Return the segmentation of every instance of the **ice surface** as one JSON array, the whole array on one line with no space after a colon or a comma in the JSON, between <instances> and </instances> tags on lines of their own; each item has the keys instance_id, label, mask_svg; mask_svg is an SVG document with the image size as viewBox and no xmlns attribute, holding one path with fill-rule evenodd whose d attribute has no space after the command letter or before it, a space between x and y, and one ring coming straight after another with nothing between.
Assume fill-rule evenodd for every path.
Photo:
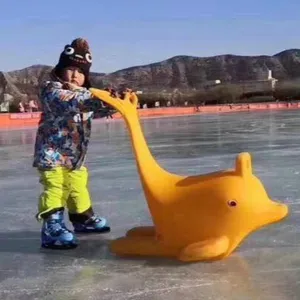
<instances>
[{"instance_id":1,"label":"ice surface","mask_svg":"<svg viewBox=\"0 0 300 300\"><path fill-rule=\"evenodd\" d=\"M250 151L253 157L254 171L263 181L271 197L290 204L291 214L286 221L263 229L251 235L232 256L225 260L212 263L183 264L173 261L161 259L122 259L114 257L108 250L107 246L110 239L123 235L126 230L137 225L152 224L139 180L126 127L122 121L94 124L92 140L87 162L90 172L90 184L95 210L109 219L113 230L109 235L81 237L81 245L73 251L40 250L40 225L35 219L37 199L41 190L36 171L31 166L35 130L0 132L0 183L1 199L0 222L0 299L52 299L99 299L103 300L142 299L235 300L252 299L273 300L300 299L300 142L299 135L300 111L270 112L226 114L144 120L142 125L148 142L159 163L170 171L187 175L205 173L233 166L236 154L242 151Z\"/></svg>"}]
</instances>

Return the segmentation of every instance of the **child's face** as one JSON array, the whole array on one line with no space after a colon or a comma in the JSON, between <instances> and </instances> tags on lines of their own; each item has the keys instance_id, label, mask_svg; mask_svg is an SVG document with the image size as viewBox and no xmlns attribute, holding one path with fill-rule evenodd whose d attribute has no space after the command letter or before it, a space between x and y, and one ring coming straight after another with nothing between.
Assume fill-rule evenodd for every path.
<instances>
[{"instance_id":1,"label":"child's face","mask_svg":"<svg viewBox=\"0 0 300 300\"><path fill-rule=\"evenodd\" d=\"M74 84L80 87L83 86L85 79L85 77L81 70L77 68L71 67L67 68L65 68L63 72L63 77L62 79L67 82L70 83Z\"/></svg>"}]
</instances>

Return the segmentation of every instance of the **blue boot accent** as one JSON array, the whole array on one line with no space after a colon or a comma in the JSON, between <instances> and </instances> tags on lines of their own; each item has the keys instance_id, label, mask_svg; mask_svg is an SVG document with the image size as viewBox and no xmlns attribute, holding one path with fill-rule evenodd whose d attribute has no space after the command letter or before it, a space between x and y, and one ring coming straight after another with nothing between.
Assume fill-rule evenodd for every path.
<instances>
[{"instance_id":1,"label":"blue boot accent","mask_svg":"<svg viewBox=\"0 0 300 300\"><path fill-rule=\"evenodd\" d=\"M72 223L74 227L74 231L77 233L105 233L110 232L110 228L107 224L107 223L106 219L101 217L101 218L95 215L91 217L88 220L83 223L75 222Z\"/></svg>"},{"instance_id":2,"label":"blue boot accent","mask_svg":"<svg viewBox=\"0 0 300 300\"><path fill-rule=\"evenodd\" d=\"M63 212L59 211L51 215L44 221L41 234L42 246L43 248L58 249L69 249L76 248L78 244L77 239L71 231L67 229L63 220Z\"/></svg>"}]
</instances>

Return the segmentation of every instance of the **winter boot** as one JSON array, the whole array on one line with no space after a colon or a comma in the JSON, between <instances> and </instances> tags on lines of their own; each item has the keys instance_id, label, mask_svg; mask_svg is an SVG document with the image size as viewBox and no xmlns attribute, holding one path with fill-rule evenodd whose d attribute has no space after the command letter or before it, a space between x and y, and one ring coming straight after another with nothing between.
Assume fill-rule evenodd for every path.
<instances>
[{"instance_id":1,"label":"winter boot","mask_svg":"<svg viewBox=\"0 0 300 300\"><path fill-rule=\"evenodd\" d=\"M99 217L95 215L92 208L91 208L86 211L82 213L74 214L69 213L69 218L73 225L75 233L105 233L110 232L110 227L109 227L105 218Z\"/></svg>"},{"instance_id":2,"label":"winter boot","mask_svg":"<svg viewBox=\"0 0 300 300\"><path fill-rule=\"evenodd\" d=\"M71 231L66 228L63 218L63 211L58 211L53 213L44 220L41 234L42 246L43 248L58 249L69 249L76 248L78 244L77 239Z\"/></svg>"}]
</instances>

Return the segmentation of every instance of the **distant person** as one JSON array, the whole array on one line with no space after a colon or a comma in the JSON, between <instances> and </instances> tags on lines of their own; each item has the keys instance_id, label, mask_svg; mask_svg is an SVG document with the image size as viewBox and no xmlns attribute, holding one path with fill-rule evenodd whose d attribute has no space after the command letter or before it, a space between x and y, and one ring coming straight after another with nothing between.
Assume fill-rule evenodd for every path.
<instances>
[{"instance_id":1,"label":"distant person","mask_svg":"<svg viewBox=\"0 0 300 300\"><path fill-rule=\"evenodd\" d=\"M24 113L25 111L25 109L22 101L20 102L18 108L19 106L19 111L20 113Z\"/></svg>"},{"instance_id":2,"label":"distant person","mask_svg":"<svg viewBox=\"0 0 300 300\"><path fill-rule=\"evenodd\" d=\"M88 179L88 171L84 164L90 138L93 113L101 108L102 102L94 98L88 89L90 85L89 74L92 62L92 58L89 46L86 40L80 38L74 40L70 45L66 45L60 56L58 63L51 73L51 81L44 82L41 88L41 103L42 115L37 132L33 166L38 169L40 176L40 181L43 186L44 190L39 199L37 219L43 221L41 239L41 246L47 248L75 248L78 244L75 233L105 233L111 231L105 218L97 216L94 212L89 192L87 187ZM64 209L67 205L69 219L73 225L74 232L67 228L64 221Z\"/></svg>"},{"instance_id":3,"label":"distant person","mask_svg":"<svg viewBox=\"0 0 300 300\"><path fill-rule=\"evenodd\" d=\"M33 112L37 111L37 106L34 100L30 100L28 104L29 110L29 112Z\"/></svg>"},{"instance_id":4,"label":"distant person","mask_svg":"<svg viewBox=\"0 0 300 300\"><path fill-rule=\"evenodd\" d=\"M113 118L112 114L108 114L106 117L107 120L112 119L113 119Z\"/></svg>"}]
</instances>

